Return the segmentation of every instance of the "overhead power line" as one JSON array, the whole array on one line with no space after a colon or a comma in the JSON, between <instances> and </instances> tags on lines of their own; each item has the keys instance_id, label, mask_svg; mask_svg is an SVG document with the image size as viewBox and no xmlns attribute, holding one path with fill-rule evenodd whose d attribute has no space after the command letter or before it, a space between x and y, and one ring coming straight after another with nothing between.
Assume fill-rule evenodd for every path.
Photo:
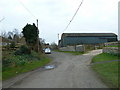
<instances>
[{"instance_id":1,"label":"overhead power line","mask_svg":"<svg viewBox=\"0 0 120 90\"><path fill-rule=\"evenodd\" d=\"M66 29L67 31L67 29L73 20L77 13L82 4L84 0L82 0L77 9L73 16L63 31L63 33Z\"/></svg>"},{"instance_id":2,"label":"overhead power line","mask_svg":"<svg viewBox=\"0 0 120 90\"><path fill-rule=\"evenodd\" d=\"M36 16L24 5L21 0L18 0L19 2L26 10L28 12L36 19Z\"/></svg>"},{"instance_id":3,"label":"overhead power line","mask_svg":"<svg viewBox=\"0 0 120 90\"><path fill-rule=\"evenodd\" d=\"M1 22L6 18L2 18L0 21Z\"/></svg>"}]
</instances>

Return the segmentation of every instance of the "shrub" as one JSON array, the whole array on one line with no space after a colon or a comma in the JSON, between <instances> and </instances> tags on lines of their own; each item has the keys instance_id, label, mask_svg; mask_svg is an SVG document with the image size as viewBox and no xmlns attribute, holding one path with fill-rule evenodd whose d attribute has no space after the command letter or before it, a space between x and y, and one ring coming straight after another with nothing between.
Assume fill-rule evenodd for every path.
<instances>
[{"instance_id":1,"label":"shrub","mask_svg":"<svg viewBox=\"0 0 120 90\"><path fill-rule=\"evenodd\" d=\"M34 58L32 59L36 60L34 59L39 60L41 59L39 54L33 51L32 52L32 57L30 58Z\"/></svg>"},{"instance_id":2,"label":"shrub","mask_svg":"<svg viewBox=\"0 0 120 90\"><path fill-rule=\"evenodd\" d=\"M22 52L20 50L16 50L14 54L17 55L22 55Z\"/></svg>"},{"instance_id":3,"label":"shrub","mask_svg":"<svg viewBox=\"0 0 120 90\"><path fill-rule=\"evenodd\" d=\"M12 62L12 60L8 59L7 60L3 60L2 63L3 67L6 66L10 66Z\"/></svg>"},{"instance_id":4,"label":"shrub","mask_svg":"<svg viewBox=\"0 0 120 90\"><path fill-rule=\"evenodd\" d=\"M19 61L14 64L17 66L21 66L25 65L26 62L23 60Z\"/></svg>"},{"instance_id":5,"label":"shrub","mask_svg":"<svg viewBox=\"0 0 120 90\"><path fill-rule=\"evenodd\" d=\"M10 44L10 48L15 48L15 42L13 42Z\"/></svg>"},{"instance_id":6,"label":"shrub","mask_svg":"<svg viewBox=\"0 0 120 90\"><path fill-rule=\"evenodd\" d=\"M30 48L29 50L26 46L22 45L20 48L20 51L21 49L22 53L27 54L31 54Z\"/></svg>"},{"instance_id":7,"label":"shrub","mask_svg":"<svg viewBox=\"0 0 120 90\"><path fill-rule=\"evenodd\" d=\"M22 45L19 50L18 49L15 53L15 55L21 55L26 54L30 55L31 54L31 50L29 49L24 45Z\"/></svg>"}]
</instances>

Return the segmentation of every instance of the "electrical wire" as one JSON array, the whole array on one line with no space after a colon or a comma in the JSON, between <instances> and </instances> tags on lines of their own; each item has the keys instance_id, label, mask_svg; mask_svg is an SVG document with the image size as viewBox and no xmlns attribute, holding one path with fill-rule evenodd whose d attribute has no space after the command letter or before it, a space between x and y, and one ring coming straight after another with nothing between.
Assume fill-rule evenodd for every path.
<instances>
[{"instance_id":1,"label":"electrical wire","mask_svg":"<svg viewBox=\"0 0 120 90\"><path fill-rule=\"evenodd\" d=\"M36 16L24 5L21 0L18 0L19 2L26 10L28 12L36 19Z\"/></svg>"},{"instance_id":2,"label":"electrical wire","mask_svg":"<svg viewBox=\"0 0 120 90\"><path fill-rule=\"evenodd\" d=\"M0 21L1 22L6 18L2 18Z\"/></svg>"},{"instance_id":3,"label":"electrical wire","mask_svg":"<svg viewBox=\"0 0 120 90\"><path fill-rule=\"evenodd\" d=\"M77 13L82 4L84 0L82 0L77 9L72 18L69 22L65 28L62 32L66 31L69 26L73 20Z\"/></svg>"}]
</instances>

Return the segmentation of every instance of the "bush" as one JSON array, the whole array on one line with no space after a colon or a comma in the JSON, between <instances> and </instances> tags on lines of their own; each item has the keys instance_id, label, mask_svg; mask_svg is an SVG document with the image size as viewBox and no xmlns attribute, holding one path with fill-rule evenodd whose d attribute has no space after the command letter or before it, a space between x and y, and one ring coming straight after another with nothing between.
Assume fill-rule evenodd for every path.
<instances>
[{"instance_id":1,"label":"bush","mask_svg":"<svg viewBox=\"0 0 120 90\"><path fill-rule=\"evenodd\" d=\"M22 52L20 50L16 50L14 54L17 55L22 55Z\"/></svg>"},{"instance_id":2,"label":"bush","mask_svg":"<svg viewBox=\"0 0 120 90\"><path fill-rule=\"evenodd\" d=\"M35 60L40 60L41 59L39 54L33 51L32 50L32 54L31 58L33 58Z\"/></svg>"},{"instance_id":3,"label":"bush","mask_svg":"<svg viewBox=\"0 0 120 90\"><path fill-rule=\"evenodd\" d=\"M13 42L10 44L10 48L15 48L15 42Z\"/></svg>"},{"instance_id":4,"label":"bush","mask_svg":"<svg viewBox=\"0 0 120 90\"><path fill-rule=\"evenodd\" d=\"M27 46L22 45L19 50L18 49L15 53L15 55L21 55L26 54L30 55L31 54L31 50L26 47Z\"/></svg>"},{"instance_id":5,"label":"bush","mask_svg":"<svg viewBox=\"0 0 120 90\"><path fill-rule=\"evenodd\" d=\"M21 66L25 65L26 62L23 60L19 61L14 64L17 66Z\"/></svg>"},{"instance_id":6,"label":"bush","mask_svg":"<svg viewBox=\"0 0 120 90\"><path fill-rule=\"evenodd\" d=\"M10 66L10 65L12 62L13 61L9 59L7 60L3 60L2 63L3 66Z\"/></svg>"},{"instance_id":7,"label":"bush","mask_svg":"<svg viewBox=\"0 0 120 90\"><path fill-rule=\"evenodd\" d=\"M21 49L22 53L27 54L31 54L30 48L29 50L26 46L22 45L20 48L20 51Z\"/></svg>"}]
</instances>

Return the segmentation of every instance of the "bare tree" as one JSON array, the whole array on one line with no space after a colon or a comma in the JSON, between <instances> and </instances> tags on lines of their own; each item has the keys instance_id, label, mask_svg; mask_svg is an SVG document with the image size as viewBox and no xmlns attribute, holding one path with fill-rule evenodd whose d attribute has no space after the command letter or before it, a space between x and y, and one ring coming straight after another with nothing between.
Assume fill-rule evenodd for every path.
<instances>
[{"instance_id":1,"label":"bare tree","mask_svg":"<svg viewBox=\"0 0 120 90\"><path fill-rule=\"evenodd\" d=\"M56 49L58 49L58 45L54 42L52 42L50 46L51 46L51 48L55 50Z\"/></svg>"},{"instance_id":2,"label":"bare tree","mask_svg":"<svg viewBox=\"0 0 120 90\"><path fill-rule=\"evenodd\" d=\"M19 32L18 29L14 28L16 29L12 29L14 30L12 31L14 34L15 36L15 33L18 37L19 36Z\"/></svg>"},{"instance_id":3,"label":"bare tree","mask_svg":"<svg viewBox=\"0 0 120 90\"><path fill-rule=\"evenodd\" d=\"M10 37L8 36L12 37L12 40L14 35L13 32L9 31L7 34L7 37Z\"/></svg>"},{"instance_id":4,"label":"bare tree","mask_svg":"<svg viewBox=\"0 0 120 90\"><path fill-rule=\"evenodd\" d=\"M40 38L40 42L41 44L45 44L45 39Z\"/></svg>"},{"instance_id":5,"label":"bare tree","mask_svg":"<svg viewBox=\"0 0 120 90\"><path fill-rule=\"evenodd\" d=\"M7 38L7 33L4 31L2 31L1 34L2 37Z\"/></svg>"}]
</instances>

